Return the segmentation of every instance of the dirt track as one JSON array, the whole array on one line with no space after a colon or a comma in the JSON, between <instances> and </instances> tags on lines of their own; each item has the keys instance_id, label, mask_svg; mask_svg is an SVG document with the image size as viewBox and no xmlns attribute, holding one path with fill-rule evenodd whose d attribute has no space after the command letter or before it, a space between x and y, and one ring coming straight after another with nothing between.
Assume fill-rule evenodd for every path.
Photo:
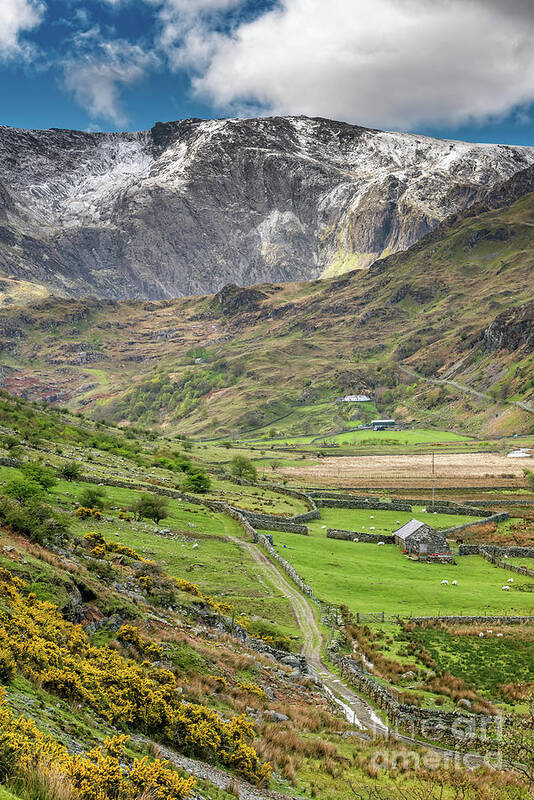
<instances>
[{"instance_id":1,"label":"dirt track","mask_svg":"<svg viewBox=\"0 0 534 800\"><path fill-rule=\"evenodd\" d=\"M432 458L431 454L417 455L381 455L346 457L329 457L322 459L310 459L297 466L282 468L282 472L308 485L355 486L374 488L382 487L389 488L432 487ZM524 468L534 469L534 459L512 459L493 453L439 454L435 453L435 484L437 488L510 486L519 487L524 485Z\"/></svg>"}]
</instances>

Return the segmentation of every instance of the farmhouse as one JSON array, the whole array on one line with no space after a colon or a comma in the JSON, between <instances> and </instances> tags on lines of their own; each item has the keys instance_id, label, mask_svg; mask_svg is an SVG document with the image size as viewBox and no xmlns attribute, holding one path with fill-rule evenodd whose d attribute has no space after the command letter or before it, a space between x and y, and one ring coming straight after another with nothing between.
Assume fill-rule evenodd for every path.
<instances>
[{"instance_id":1,"label":"farmhouse","mask_svg":"<svg viewBox=\"0 0 534 800\"><path fill-rule=\"evenodd\" d=\"M370 397L364 394L359 394L357 395L347 395L338 399L337 402L354 403L366 403L371 401Z\"/></svg>"},{"instance_id":2,"label":"farmhouse","mask_svg":"<svg viewBox=\"0 0 534 800\"><path fill-rule=\"evenodd\" d=\"M406 553L423 561L452 561L452 555L448 544L443 534L433 528L429 525L413 518L393 533L395 541Z\"/></svg>"}]
</instances>

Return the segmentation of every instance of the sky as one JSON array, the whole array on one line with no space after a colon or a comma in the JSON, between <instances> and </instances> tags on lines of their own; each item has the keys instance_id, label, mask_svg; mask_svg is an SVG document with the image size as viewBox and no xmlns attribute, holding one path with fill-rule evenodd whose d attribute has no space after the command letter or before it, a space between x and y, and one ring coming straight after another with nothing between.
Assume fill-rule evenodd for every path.
<instances>
[{"instance_id":1,"label":"sky","mask_svg":"<svg viewBox=\"0 0 534 800\"><path fill-rule=\"evenodd\" d=\"M323 116L365 126L477 141L534 145L534 0L0 0L0 124L28 128L71 128L94 131L149 129L155 122L193 117L266 116L273 114Z\"/></svg>"}]
</instances>

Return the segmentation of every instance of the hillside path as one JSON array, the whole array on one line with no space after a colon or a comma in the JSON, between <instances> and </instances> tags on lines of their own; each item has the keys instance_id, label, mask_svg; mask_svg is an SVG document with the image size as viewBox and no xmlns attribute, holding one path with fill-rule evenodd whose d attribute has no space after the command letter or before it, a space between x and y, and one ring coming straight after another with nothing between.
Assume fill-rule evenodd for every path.
<instances>
[{"instance_id":1,"label":"hillside path","mask_svg":"<svg viewBox=\"0 0 534 800\"><path fill-rule=\"evenodd\" d=\"M449 385L460 390L468 393L480 399L483 399L491 402L495 402L491 396L487 394L479 392L469 387L460 384L453 380L430 378L423 376L418 373L398 364L398 368L403 372L419 380L436 385ZM525 410L534 413L534 407L521 401L506 400L505 403L517 406Z\"/></svg>"},{"instance_id":2,"label":"hillside path","mask_svg":"<svg viewBox=\"0 0 534 800\"><path fill-rule=\"evenodd\" d=\"M246 549L254 561L262 568L262 572L270 579L274 586L284 593L289 599L303 637L302 653L336 703L342 708L347 719L363 730L377 736L388 737L389 730L369 704L342 681L322 660L321 653L324 642L324 638L317 621L315 607L312 602L295 587L291 582L273 563L257 544L239 539L235 537L229 537L235 544Z\"/></svg>"}]
</instances>

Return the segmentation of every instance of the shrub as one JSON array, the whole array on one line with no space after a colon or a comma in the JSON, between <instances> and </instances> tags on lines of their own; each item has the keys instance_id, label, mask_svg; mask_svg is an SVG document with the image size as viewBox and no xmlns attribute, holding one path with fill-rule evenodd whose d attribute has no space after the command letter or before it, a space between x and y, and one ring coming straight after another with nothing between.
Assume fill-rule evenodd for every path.
<instances>
[{"instance_id":1,"label":"shrub","mask_svg":"<svg viewBox=\"0 0 534 800\"><path fill-rule=\"evenodd\" d=\"M47 490L55 486L57 482L53 470L40 464L37 462L29 462L21 465L21 470L26 478L40 485Z\"/></svg>"},{"instance_id":2,"label":"shrub","mask_svg":"<svg viewBox=\"0 0 534 800\"><path fill-rule=\"evenodd\" d=\"M7 497L0 497L0 520L15 532L37 543L61 544L68 538L69 532L68 526L63 516L57 514L47 505L40 503L38 499L34 498L24 504L19 503Z\"/></svg>"},{"instance_id":3,"label":"shrub","mask_svg":"<svg viewBox=\"0 0 534 800\"><path fill-rule=\"evenodd\" d=\"M78 479L81 475L81 466L78 462L72 461L62 466L58 471L58 476L68 481L74 481Z\"/></svg>"},{"instance_id":4,"label":"shrub","mask_svg":"<svg viewBox=\"0 0 534 800\"><path fill-rule=\"evenodd\" d=\"M168 501L166 497L155 493L151 494L143 492L135 502L131 509L139 521L146 518L152 520L157 524L168 515Z\"/></svg>"},{"instance_id":5,"label":"shrub","mask_svg":"<svg viewBox=\"0 0 534 800\"><path fill-rule=\"evenodd\" d=\"M83 489L79 496L79 502L80 506L91 509L103 509L105 505L106 495L105 491L102 487L94 486L88 486Z\"/></svg>"},{"instance_id":6,"label":"shrub","mask_svg":"<svg viewBox=\"0 0 534 800\"><path fill-rule=\"evenodd\" d=\"M211 482L209 477L202 469L197 469L190 471L185 480L183 486L184 490L202 494L208 492L211 487Z\"/></svg>"},{"instance_id":7,"label":"shrub","mask_svg":"<svg viewBox=\"0 0 534 800\"><path fill-rule=\"evenodd\" d=\"M5 490L5 494L21 503L26 503L33 498L42 497L44 493L44 489L41 484L26 477L22 477L20 478L15 478L7 483Z\"/></svg>"},{"instance_id":8,"label":"shrub","mask_svg":"<svg viewBox=\"0 0 534 800\"><path fill-rule=\"evenodd\" d=\"M257 480L257 471L250 459L242 455L235 455L230 462L230 468L231 474L238 478L253 481Z\"/></svg>"}]
</instances>

